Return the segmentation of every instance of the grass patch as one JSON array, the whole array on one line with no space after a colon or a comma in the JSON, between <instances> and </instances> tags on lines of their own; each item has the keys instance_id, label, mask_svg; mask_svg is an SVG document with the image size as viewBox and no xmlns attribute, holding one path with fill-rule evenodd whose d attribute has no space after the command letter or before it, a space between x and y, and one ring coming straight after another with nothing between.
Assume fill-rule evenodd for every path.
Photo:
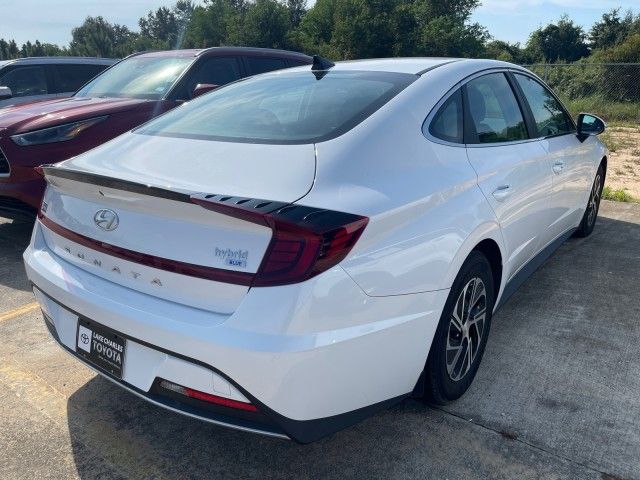
<instances>
[{"instance_id":1,"label":"grass patch","mask_svg":"<svg viewBox=\"0 0 640 480\"><path fill-rule=\"evenodd\" d=\"M635 200L627 191L623 189L619 189L615 190L608 186L605 186L602 193L602 198L608 200L620 202L635 202Z\"/></svg>"},{"instance_id":2,"label":"grass patch","mask_svg":"<svg viewBox=\"0 0 640 480\"><path fill-rule=\"evenodd\" d=\"M576 117L578 113L585 112L592 113L601 117L607 122L622 122L637 126L640 121L640 102L626 102L616 101L598 96L592 96L572 99L563 98L563 102L573 116Z\"/></svg>"},{"instance_id":3,"label":"grass patch","mask_svg":"<svg viewBox=\"0 0 640 480\"><path fill-rule=\"evenodd\" d=\"M606 145L610 152L615 152L619 150L621 146L620 142L608 131L605 132L599 136L600 140Z\"/></svg>"}]
</instances>

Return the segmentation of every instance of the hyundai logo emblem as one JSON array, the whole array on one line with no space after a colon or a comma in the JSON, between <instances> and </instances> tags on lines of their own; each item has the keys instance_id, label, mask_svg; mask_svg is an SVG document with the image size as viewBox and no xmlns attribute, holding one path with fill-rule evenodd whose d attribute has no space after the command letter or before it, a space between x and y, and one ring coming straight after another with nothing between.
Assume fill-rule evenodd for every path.
<instances>
[{"instance_id":1,"label":"hyundai logo emblem","mask_svg":"<svg viewBox=\"0 0 640 480\"><path fill-rule=\"evenodd\" d=\"M94 223L100 228L106 231L110 231L114 230L118 227L119 221L118 215L113 211L109 209L101 209L95 213L94 218Z\"/></svg>"}]
</instances>

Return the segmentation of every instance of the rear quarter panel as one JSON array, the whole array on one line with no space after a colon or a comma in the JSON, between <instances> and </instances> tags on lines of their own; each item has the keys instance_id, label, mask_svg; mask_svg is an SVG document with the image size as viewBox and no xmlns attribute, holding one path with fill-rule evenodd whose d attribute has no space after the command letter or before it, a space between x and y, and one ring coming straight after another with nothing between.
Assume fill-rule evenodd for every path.
<instances>
[{"instance_id":1,"label":"rear quarter panel","mask_svg":"<svg viewBox=\"0 0 640 480\"><path fill-rule=\"evenodd\" d=\"M350 254L341 265L367 294L373 296L399 295L439 290L450 288L462 264L471 250L483 239L491 238L502 248L502 236L494 215L477 185L477 177L469 162L464 148L432 143L422 133L422 124L433 106L457 81L456 76L462 73L442 67L428 74L433 78L420 78L388 104L350 132L336 139L317 145L318 168L316 184L303 203L369 216L370 221L362 236Z\"/></svg>"}]
</instances>

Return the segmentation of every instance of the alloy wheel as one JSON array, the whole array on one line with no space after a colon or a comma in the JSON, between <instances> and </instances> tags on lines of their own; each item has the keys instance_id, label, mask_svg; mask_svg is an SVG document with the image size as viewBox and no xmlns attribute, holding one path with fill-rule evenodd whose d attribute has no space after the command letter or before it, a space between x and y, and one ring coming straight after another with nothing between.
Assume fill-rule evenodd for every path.
<instances>
[{"instance_id":1,"label":"alloy wheel","mask_svg":"<svg viewBox=\"0 0 640 480\"><path fill-rule=\"evenodd\" d=\"M478 352L481 344L485 327L487 304L487 295L484 283L480 278L474 277L464 287L457 300L450 318L448 332L446 350L446 359L447 373L452 380L457 382L464 378L471 368Z\"/></svg>"},{"instance_id":2,"label":"alloy wheel","mask_svg":"<svg viewBox=\"0 0 640 480\"><path fill-rule=\"evenodd\" d=\"M588 217L587 219L589 227L595 222L598 211L600 201L601 197L601 177L599 173L598 173L594 182L591 193L589 201L588 210Z\"/></svg>"}]
</instances>

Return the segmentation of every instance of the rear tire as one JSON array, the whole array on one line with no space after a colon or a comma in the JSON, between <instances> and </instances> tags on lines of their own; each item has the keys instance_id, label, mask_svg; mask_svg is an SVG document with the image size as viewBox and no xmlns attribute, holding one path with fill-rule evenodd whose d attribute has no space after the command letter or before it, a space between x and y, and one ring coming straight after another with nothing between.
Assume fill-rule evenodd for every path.
<instances>
[{"instance_id":1,"label":"rear tire","mask_svg":"<svg viewBox=\"0 0 640 480\"><path fill-rule=\"evenodd\" d=\"M575 233L575 236L584 238L588 236L593 232L596 222L604 184L604 170L602 164L598 169L591 190L588 203L580 225Z\"/></svg>"},{"instance_id":2,"label":"rear tire","mask_svg":"<svg viewBox=\"0 0 640 480\"><path fill-rule=\"evenodd\" d=\"M475 250L469 256L461 268L453 284L441 316L431 347L425 368L425 400L430 403L443 405L461 397L470 386L476 374L483 355L489 333L495 296L491 267L486 257Z\"/></svg>"}]
</instances>

